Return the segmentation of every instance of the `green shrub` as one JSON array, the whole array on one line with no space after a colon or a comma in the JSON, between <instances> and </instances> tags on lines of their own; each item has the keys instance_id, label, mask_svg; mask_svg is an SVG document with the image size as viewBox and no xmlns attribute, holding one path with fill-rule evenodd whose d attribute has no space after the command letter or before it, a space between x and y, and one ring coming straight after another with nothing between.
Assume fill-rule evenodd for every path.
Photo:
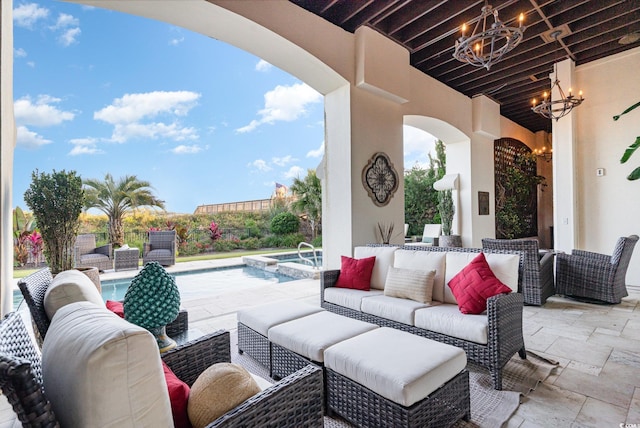
<instances>
[{"instance_id":1,"label":"green shrub","mask_svg":"<svg viewBox=\"0 0 640 428\"><path fill-rule=\"evenodd\" d=\"M317 248L322 247L322 236L318 236L312 240L312 245Z\"/></svg>"},{"instance_id":2,"label":"green shrub","mask_svg":"<svg viewBox=\"0 0 640 428\"><path fill-rule=\"evenodd\" d=\"M252 250L260 248L260 239L255 237L251 238L248 238L240 241L240 247L241 247L248 250Z\"/></svg>"},{"instance_id":3,"label":"green shrub","mask_svg":"<svg viewBox=\"0 0 640 428\"><path fill-rule=\"evenodd\" d=\"M305 238L303 234L299 233L294 233L283 236L281 242L280 247L287 248L297 248L298 244L305 241Z\"/></svg>"},{"instance_id":4,"label":"green shrub","mask_svg":"<svg viewBox=\"0 0 640 428\"><path fill-rule=\"evenodd\" d=\"M296 215L289 212L282 212L273 217L271 221L271 232L277 235L284 235L298 232L300 226L299 219Z\"/></svg>"}]
</instances>

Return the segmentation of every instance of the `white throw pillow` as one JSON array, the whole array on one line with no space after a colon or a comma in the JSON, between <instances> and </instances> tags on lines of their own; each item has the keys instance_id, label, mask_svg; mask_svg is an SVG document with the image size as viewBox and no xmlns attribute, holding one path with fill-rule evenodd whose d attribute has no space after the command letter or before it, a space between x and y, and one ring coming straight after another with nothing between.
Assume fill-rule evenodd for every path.
<instances>
[{"instance_id":1,"label":"white throw pillow","mask_svg":"<svg viewBox=\"0 0 640 428\"><path fill-rule=\"evenodd\" d=\"M54 278L52 282L45 292L44 301L44 309L50 321L57 311L67 304L82 301L89 301L99 306L106 307L101 295L95 285L88 276L77 270L72 269L58 273Z\"/></svg>"},{"instance_id":2,"label":"white throw pillow","mask_svg":"<svg viewBox=\"0 0 640 428\"><path fill-rule=\"evenodd\" d=\"M99 307L89 302L79 302L69 304L59 309L53 319L44 341L42 352L42 370L44 387L62 427L171 427L173 423L168 391L155 338L146 330L122 319L105 308Z\"/></svg>"},{"instance_id":3,"label":"white throw pillow","mask_svg":"<svg viewBox=\"0 0 640 428\"><path fill-rule=\"evenodd\" d=\"M385 296L409 299L422 303L430 303L432 298L432 293L435 274L434 270L427 271L421 270L389 267L384 290Z\"/></svg>"}]
</instances>

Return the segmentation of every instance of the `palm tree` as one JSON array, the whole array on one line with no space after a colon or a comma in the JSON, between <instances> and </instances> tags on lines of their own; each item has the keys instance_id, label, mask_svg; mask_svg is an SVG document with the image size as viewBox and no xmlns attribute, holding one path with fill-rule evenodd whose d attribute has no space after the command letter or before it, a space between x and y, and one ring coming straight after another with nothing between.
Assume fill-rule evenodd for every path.
<instances>
[{"instance_id":1,"label":"palm tree","mask_svg":"<svg viewBox=\"0 0 640 428\"><path fill-rule=\"evenodd\" d=\"M291 192L296 196L296 200L291 205L293 210L301 214L306 214L311 226L314 239L317 234L317 230L320 224L322 213L322 197L321 182L314 170L308 169L307 176L303 179L295 178L290 188Z\"/></svg>"},{"instance_id":2,"label":"palm tree","mask_svg":"<svg viewBox=\"0 0 640 428\"><path fill-rule=\"evenodd\" d=\"M142 180L138 180L136 176L125 176L115 182L111 174L106 174L104 181L93 179L84 180L85 190L85 209L97 208L108 216L109 222L108 228L109 242L121 247L124 243L123 219L126 214L139 207L158 207L164 209L164 202L153 195L150 183Z\"/></svg>"}]
</instances>

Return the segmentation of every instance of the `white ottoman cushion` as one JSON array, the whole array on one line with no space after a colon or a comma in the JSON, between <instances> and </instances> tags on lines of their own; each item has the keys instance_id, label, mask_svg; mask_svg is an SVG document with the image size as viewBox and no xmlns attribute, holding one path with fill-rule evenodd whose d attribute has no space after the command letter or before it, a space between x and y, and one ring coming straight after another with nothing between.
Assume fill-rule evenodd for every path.
<instances>
[{"instance_id":1,"label":"white ottoman cushion","mask_svg":"<svg viewBox=\"0 0 640 428\"><path fill-rule=\"evenodd\" d=\"M278 325L269 330L268 337L271 342L281 346L313 361L324 362L324 351L330 346L368 331L379 328L377 325L361 321L324 311Z\"/></svg>"},{"instance_id":2,"label":"white ottoman cushion","mask_svg":"<svg viewBox=\"0 0 640 428\"><path fill-rule=\"evenodd\" d=\"M383 290L389 266L393 266L394 254L398 247L389 247L385 246L379 247L374 247L360 246L354 248L354 258L359 259L375 256L376 258L370 282L372 289L376 289Z\"/></svg>"},{"instance_id":3,"label":"white ottoman cushion","mask_svg":"<svg viewBox=\"0 0 640 428\"><path fill-rule=\"evenodd\" d=\"M244 309L237 312L237 321L266 337L269 329L276 325L318 312L325 311L322 307L312 305L290 299Z\"/></svg>"},{"instance_id":4,"label":"white ottoman cushion","mask_svg":"<svg viewBox=\"0 0 640 428\"><path fill-rule=\"evenodd\" d=\"M51 402L55 413L63 427L164 427L173 426L171 407L166 383L155 338L150 332L126 321L106 309L87 302L70 303L59 309L53 318L44 342L42 352L42 367L44 387Z\"/></svg>"},{"instance_id":5,"label":"white ottoman cushion","mask_svg":"<svg viewBox=\"0 0 640 428\"><path fill-rule=\"evenodd\" d=\"M101 295L95 285L88 276L77 270L69 270L58 273L54 278L52 282L46 290L44 298L44 309L50 321L58 309L70 303L82 301L89 301L99 306L106 307Z\"/></svg>"},{"instance_id":6,"label":"white ottoman cushion","mask_svg":"<svg viewBox=\"0 0 640 428\"><path fill-rule=\"evenodd\" d=\"M432 300L443 302L444 297L445 277L445 266L446 252L429 251L419 250L397 250L394 256L394 262L393 266L397 268L424 270L428 271L435 270L435 274L433 286Z\"/></svg>"},{"instance_id":7,"label":"white ottoman cushion","mask_svg":"<svg viewBox=\"0 0 640 428\"><path fill-rule=\"evenodd\" d=\"M362 306L362 312L410 325L414 325L414 314L416 310L428 307L429 305L412 300L393 297L383 295L363 299Z\"/></svg>"},{"instance_id":8,"label":"white ottoman cushion","mask_svg":"<svg viewBox=\"0 0 640 428\"><path fill-rule=\"evenodd\" d=\"M361 300L374 296L378 296L383 294L383 290L377 290L373 289L369 291L333 287L329 287L324 290L324 301L359 311L361 310Z\"/></svg>"},{"instance_id":9,"label":"white ottoman cushion","mask_svg":"<svg viewBox=\"0 0 640 428\"><path fill-rule=\"evenodd\" d=\"M325 366L330 369L358 383L392 401L407 407L425 398L463 370L467 363L466 354L462 349L391 328L383 327L333 345L325 351Z\"/></svg>"},{"instance_id":10,"label":"white ottoman cushion","mask_svg":"<svg viewBox=\"0 0 640 428\"><path fill-rule=\"evenodd\" d=\"M417 327L455 337L468 341L486 345L488 342L488 318L486 314L475 315L473 314L462 314L456 304L443 304L442 305L416 310L414 325Z\"/></svg>"}]
</instances>

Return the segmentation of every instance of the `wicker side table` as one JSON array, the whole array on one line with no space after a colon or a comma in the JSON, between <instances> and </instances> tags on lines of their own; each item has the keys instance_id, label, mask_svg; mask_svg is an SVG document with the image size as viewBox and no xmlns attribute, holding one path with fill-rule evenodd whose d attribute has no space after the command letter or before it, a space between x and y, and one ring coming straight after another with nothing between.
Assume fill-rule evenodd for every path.
<instances>
[{"instance_id":1,"label":"wicker side table","mask_svg":"<svg viewBox=\"0 0 640 428\"><path fill-rule=\"evenodd\" d=\"M114 250L114 263L115 271L133 269L138 269L139 257L139 248L130 248L132 249L118 250Z\"/></svg>"}]
</instances>

